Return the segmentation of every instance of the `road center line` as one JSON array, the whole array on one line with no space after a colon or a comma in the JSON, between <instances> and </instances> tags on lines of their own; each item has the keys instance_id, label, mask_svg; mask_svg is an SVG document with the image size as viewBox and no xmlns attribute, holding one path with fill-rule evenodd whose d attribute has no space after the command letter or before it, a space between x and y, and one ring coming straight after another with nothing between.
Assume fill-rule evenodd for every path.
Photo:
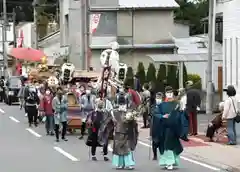
<instances>
[{"instance_id":1,"label":"road center line","mask_svg":"<svg viewBox=\"0 0 240 172\"><path fill-rule=\"evenodd\" d=\"M180 156L180 158L186 161L190 162L194 164L199 165L206 168L210 169L214 171L220 171L220 168L215 167L201 162L195 160L182 156ZM138 143L146 147L152 147L150 145L141 141L138 141Z\"/></svg>"},{"instance_id":2,"label":"road center line","mask_svg":"<svg viewBox=\"0 0 240 172\"><path fill-rule=\"evenodd\" d=\"M37 133L33 130L30 128L26 128L26 130L35 136L39 138L42 137L41 135Z\"/></svg>"},{"instance_id":3,"label":"road center line","mask_svg":"<svg viewBox=\"0 0 240 172\"><path fill-rule=\"evenodd\" d=\"M15 122L18 123L19 123L21 122L12 116L9 116L9 120L10 119Z\"/></svg>"},{"instance_id":4,"label":"road center line","mask_svg":"<svg viewBox=\"0 0 240 172\"><path fill-rule=\"evenodd\" d=\"M62 149L63 148L58 147L54 147L55 150L66 157L72 161L76 161L74 162L79 161L78 159L73 156Z\"/></svg>"},{"instance_id":5,"label":"road center line","mask_svg":"<svg viewBox=\"0 0 240 172\"><path fill-rule=\"evenodd\" d=\"M0 112L4 114L5 114L5 111L4 110L0 108Z\"/></svg>"}]
</instances>

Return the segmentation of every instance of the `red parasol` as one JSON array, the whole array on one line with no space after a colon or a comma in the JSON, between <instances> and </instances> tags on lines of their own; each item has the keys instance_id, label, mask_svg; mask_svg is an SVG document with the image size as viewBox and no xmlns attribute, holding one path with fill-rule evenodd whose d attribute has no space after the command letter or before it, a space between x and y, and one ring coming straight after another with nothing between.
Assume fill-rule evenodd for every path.
<instances>
[{"instance_id":1,"label":"red parasol","mask_svg":"<svg viewBox=\"0 0 240 172\"><path fill-rule=\"evenodd\" d=\"M38 50L30 48L13 48L10 53L10 55L16 58L21 60L32 61L37 62L42 60L42 58L46 55L40 50Z\"/></svg>"}]
</instances>

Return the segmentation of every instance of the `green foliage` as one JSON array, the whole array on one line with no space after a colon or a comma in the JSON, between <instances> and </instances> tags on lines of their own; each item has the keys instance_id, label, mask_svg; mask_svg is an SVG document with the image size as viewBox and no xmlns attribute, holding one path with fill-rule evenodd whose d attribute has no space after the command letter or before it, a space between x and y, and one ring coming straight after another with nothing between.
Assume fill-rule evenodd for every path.
<instances>
[{"instance_id":1,"label":"green foliage","mask_svg":"<svg viewBox=\"0 0 240 172\"><path fill-rule=\"evenodd\" d=\"M181 8L176 9L175 12L175 20L188 21L189 21L190 27L190 34L193 35L203 33L203 26L200 20L208 16L209 6L208 0L199 0L198 3L194 3L190 1L186 0L176 0L180 7Z\"/></svg>"},{"instance_id":2,"label":"green foliage","mask_svg":"<svg viewBox=\"0 0 240 172\"><path fill-rule=\"evenodd\" d=\"M155 84L156 82L156 69L153 63L150 63L148 67L148 69L146 79L148 83L151 82Z\"/></svg>"},{"instance_id":3,"label":"green foliage","mask_svg":"<svg viewBox=\"0 0 240 172\"><path fill-rule=\"evenodd\" d=\"M167 81L167 85L173 87L173 89L178 89L178 83L177 70L177 66L169 65L168 68Z\"/></svg>"},{"instance_id":4,"label":"green foliage","mask_svg":"<svg viewBox=\"0 0 240 172\"><path fill-rule=\"evenodd\" d=\"M136 75L139 77L140 83L142 85L145 83L146 79L145 68L142 62L139 62Z\"/></svg>"},{"instance_id":5,"label":"green foliage","mask_svg":"<svg viewBox=\"0 0 240 172\"><path fill-rule=\"evenodd\" d=\"M132 67L128 67L126 75L125 84L126 84L133 88L134 82L133 76L134 78L133 68Z\"/></svg>"},{"instance_id":6,"label":"green foliage","mask_svg":"<svg viewBox=\"0 0 240 172\"><path fill-rule=\"evenodd\" d=\"M158 92L164 92L165 84L164 84L166 81L166 66L162 64L160 65L159 66L159 67L157 75L156 88Z\"/></svg>"},{"instance_id":7,"label":"green foliage","mask_svg":"<svg viewBox=\"0 0 240 172\"><path fill-rule=\"evenodd\" d=\"M193 88L201 90L202 88L202 84L201 77L197 74L188 74L187 77L188 75L188 80L193 82Z\"/></svg>"}]
</instances>

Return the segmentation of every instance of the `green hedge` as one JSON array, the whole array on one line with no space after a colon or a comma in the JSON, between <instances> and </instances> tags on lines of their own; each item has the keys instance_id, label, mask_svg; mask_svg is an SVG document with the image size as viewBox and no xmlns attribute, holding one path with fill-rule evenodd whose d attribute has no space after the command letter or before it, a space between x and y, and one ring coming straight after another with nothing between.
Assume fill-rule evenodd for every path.
<instances>
[{"instance_id":1,"label":"green hedge","mask_svg":"<svg viewBox=\"0 0 240 172\"><path fill-rule=\"evenodd\" d=\"M193 83L193 88L198 89L200 89L201 91L202 87L202 81L201 77L197 74L188 74L187 77L188 75L187 79L188 77L188 81L192 81Z\"/></svg>"}]
</instances>

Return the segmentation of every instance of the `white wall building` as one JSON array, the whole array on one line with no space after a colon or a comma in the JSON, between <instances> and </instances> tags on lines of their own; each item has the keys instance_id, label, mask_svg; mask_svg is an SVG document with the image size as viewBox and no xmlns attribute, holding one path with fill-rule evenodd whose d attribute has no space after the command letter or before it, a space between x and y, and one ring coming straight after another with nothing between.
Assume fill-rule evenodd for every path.
<instances>
[{"instance_id":1,"label":"white wall building","mask_svg":"<svg viewBox=\"0 0 240 172\"><path fill-rule=\"evenodd\" d=\"M8 31L7 29L6 41L5 45L7 49L7 53L8 52L10 48L9 43L13 41L14 41L13 26L13 24L11 23L9 23L10 27ZM2 38L2 28L0 25L0 52L2 55L3 50L2 43L3 39ZM0 57L0 61L3 60L3 56L1 55Z\"/></svg>"},{"instance_id":2,"label":"white wall building","mask_svg":"<svg viewBox=\"0 0 240 172\"><path fill-rule=\"evenodd\" d=\"M223 0L222 2L218 1L216 12L218 10L223 10L223 87L225 87L228 85L233 85L236 87L237 91L237 97L240 101L240 58L239 60L240 54L240 22L239 18L240 14L240 1L238 0ZM220 5L224 6L220 8Z\"/></svg>"}]
</instances>

